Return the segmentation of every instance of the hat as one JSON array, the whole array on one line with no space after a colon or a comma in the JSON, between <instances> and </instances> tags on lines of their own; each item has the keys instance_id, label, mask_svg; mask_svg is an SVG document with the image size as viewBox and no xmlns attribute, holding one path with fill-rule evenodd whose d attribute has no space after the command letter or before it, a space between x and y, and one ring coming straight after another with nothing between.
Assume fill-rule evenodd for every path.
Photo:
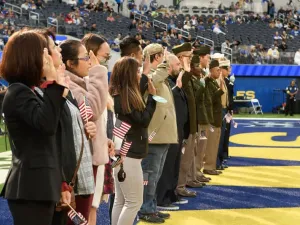
<instances>
[{"instance_id":1,"label":"hat","mask_svg":"<svg viewBox=\"0 0 300 225\"><path fill-rule=\"evenodd\" d=\"M202 46L198 48L193 51L193 54L200 56L201 55L205 55L210 54L210 48L207 46Z\"/></svg>"},{"instance_id":2,"label":"hat","mask_svg":"<svg viewBox=\"0 0 300 225\"><path fill-rule=\"evenodd\" d=\"M226 60L220 60L219 63L219 67L230 67L230 61L225 59Z\"/></svg>"},{"instance_id":3,"label":"hat","mask_svg":"<svg viewBox=\"0 0 300 225\"><path fill-rule=\"evenodd\" d=\"M212 60L209 66L209 69L212 69L216 67L219 67L219 61L215 60Z\"/></svg>"},{"instance_id":4,"label":"hat","mask_svg":"<svg viewBox=\"0 0 300 225\"><path fill-rule=\"evenodd\" d=\"M193 55L191 62L191 63L198 64L200 63L200 59L198 55Z\"/></svg>"},{"instance_id":5,"label":"hat","mask_svg":"<svg viewBox=\"0 0 300 225\"><path fill-rule=\"evenodd\" d=\"M212 55L211 58L212 59L218 60L225 57L224 54L216 53Z\"/></svg>"},{"instance_id":6,"label":"hat","mask_svg":"<svg viewBox=\"0 0 300 225\"><path fill-rule=\"evenodd\" d=\"M172 50L175 55L177 55L183 52L188 52L192 50L192 46L191 43L185 42L185 43L173 47Z\"/></svg>"},{"instance_id":7,"label":"hat","mask_svg":"<svg viewBox=\"0 0 300 225\"><path fill-rule=\"evenodd\" d=\"M159 53L163 53L164 51L163 47L162 46L162 45L154 43L155 44L150 44L144 48L143 53L145 56L147 51L148 55L149 53L149 56Z\"/></svg>"}]
</instances>

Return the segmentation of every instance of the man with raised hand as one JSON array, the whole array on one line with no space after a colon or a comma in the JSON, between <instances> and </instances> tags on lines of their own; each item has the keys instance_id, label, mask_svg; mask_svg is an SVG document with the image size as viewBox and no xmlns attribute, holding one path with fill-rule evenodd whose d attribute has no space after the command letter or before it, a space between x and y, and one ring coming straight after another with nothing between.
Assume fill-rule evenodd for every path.
<instances>
[{"instance_id":1,"label":"man with raised hand","mask_svg":"<svg viewBox=\"0 0 300 225\"><path fill-rule=\"evenodd\" d=\"M145 222L158 223L163 223L165 219L170 217L169 214L158 212L157 207L156 192L157 184L162 173L165 161L170 144L178 144L178 139L176 117L173 95L167 79L169 75L168 71L169 69L169 65L166 60L167 56L167 53L160 44L149 44L144 50L144 55L150 55L151 70L148 75L152 80L157 92L157 96L164 98L167 102L157 102L156 109L148 129L148 134L151 139L149 141L148 156L142 160L142 167L144 174L144 179L147 184L144 188L144 195L143 204L139 212L139 218Z\"/></svg>"}]
</instances>

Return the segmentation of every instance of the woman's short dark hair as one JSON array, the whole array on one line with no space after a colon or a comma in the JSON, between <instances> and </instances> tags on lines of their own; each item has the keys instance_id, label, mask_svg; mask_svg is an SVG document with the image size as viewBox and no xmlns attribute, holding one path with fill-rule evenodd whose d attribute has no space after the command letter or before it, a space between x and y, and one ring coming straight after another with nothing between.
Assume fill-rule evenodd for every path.
<instances>
[{"instance_id":1,"label":"woman's short dark hair","mask_svg":"<svg viewBox=\"0 0 300 225\"><path fill-rule=\"evenodd\" d=\"M67 70L68 70L72 69L68 67L67 62L69 60L71 61L74 66L78 65L78 59L79 49L82 44L80 41L74 40L66 40L60 44L62 59L62 60L65 65Z\"/></svg>"},{"instance_id":2,"label":"woman's short dark hair","mask_svg":"<svg viewBox=\"0 0 300 225\"><path fill-rule=\"evenodd\" d=\"M83 45L85 45L86 48L89 53L91 49L96 56L97 54L97 53L101 47L102 44L108 41L103 37L99 35L91 33L88 33L90 34L86 34L83 38L82 41L81 41Z\"/></svg>"},{"instance_id":3,"label":"woman's short dark hair","mask_svg":"<svg viewBox=\"0 0 300 225\"><path fill-rule=\"evenodd\" d=\"M14 83L19 82L24 84L30 87L33 86L37 86L40 84L43 72L43 55L44 49L48 47L46 39L41 35L33 31L27 30L23 30L15 33L10 37L5 47L3 52L2 61L0 67L0 73L3 78L10 83Z\"/></svg>"}]
</instances>

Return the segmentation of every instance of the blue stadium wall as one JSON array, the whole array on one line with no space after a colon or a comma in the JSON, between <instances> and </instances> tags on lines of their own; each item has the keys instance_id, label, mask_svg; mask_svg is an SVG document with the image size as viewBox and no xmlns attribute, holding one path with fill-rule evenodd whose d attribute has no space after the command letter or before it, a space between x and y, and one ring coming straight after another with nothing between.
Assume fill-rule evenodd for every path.
<instances>
[{"instance_id":1,"label":"blue stadium wall","mask_svg":"<svg viewBox=\"0 0 300 225\"><path fill-rule=\"evenodd\" d=\"M292 65L232 65L232 73L236 76L235 87L235 91L234 89L235 96L246 96L250 98L257 98L263 106L263 112L272 112L273 107L281 105L285 100L285 95L283 91L289 84L291 80L295 79L297 81L297 85L300 86L300 67ZM249 106L249 103L236 103L235 105L236 107ZM300 99L300 94L298 94L297 98ZM297 105L300 103L298 99Z\"/></svg>"}]
</instances>

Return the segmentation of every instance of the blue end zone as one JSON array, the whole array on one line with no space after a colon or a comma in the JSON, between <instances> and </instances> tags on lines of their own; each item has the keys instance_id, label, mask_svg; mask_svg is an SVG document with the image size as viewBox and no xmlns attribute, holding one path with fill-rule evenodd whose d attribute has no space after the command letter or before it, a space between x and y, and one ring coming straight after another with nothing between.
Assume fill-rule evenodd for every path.
<instances>
[{"instance_id":1,"label":"blue end zone","mask_svg":"<svg viewBox=\"0 0 300 225\"><path fill-rule=\"evenodd\" d=\"M300 194L299 189L293 188L273 188L251 187L229 186L209 186L198 191L198 194L196 198L189 198L189 204L182 205L180 208L183 210L197 210L220 209L250 208L268 208L291 207L300 207Z\"/></svg>"}]
</instances>

